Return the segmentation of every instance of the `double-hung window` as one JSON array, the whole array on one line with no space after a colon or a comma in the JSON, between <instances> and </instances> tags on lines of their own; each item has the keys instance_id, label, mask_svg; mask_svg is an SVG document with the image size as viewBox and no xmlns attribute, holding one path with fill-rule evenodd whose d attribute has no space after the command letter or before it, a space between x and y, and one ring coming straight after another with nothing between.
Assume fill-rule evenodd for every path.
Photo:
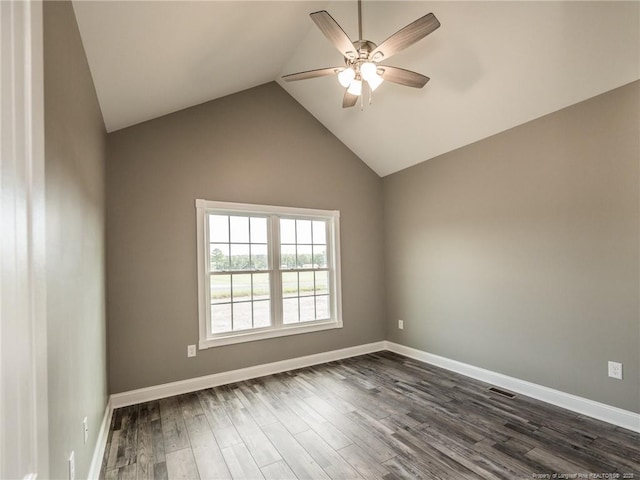
<instances>
[{"instance_id":1,"label":"double-hung window","mask_svg":"<svg viewBox=\"0 0 640 480\"><path fill-rule=\"evenodd\" d=\"M208 201L199 199L196 203L197 219L197 254L198 266L200 349L254 340L342 327L340 291L339 211L332 211Z\"/></svg>"}]
</instances>

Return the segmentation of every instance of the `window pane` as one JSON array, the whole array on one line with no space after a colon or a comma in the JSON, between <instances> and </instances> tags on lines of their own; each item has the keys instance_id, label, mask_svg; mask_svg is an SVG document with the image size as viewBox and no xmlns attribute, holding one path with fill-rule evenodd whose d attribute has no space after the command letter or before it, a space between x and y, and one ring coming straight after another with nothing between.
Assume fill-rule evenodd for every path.
<instances>
[{"instance_id":1,"label":"window pane","mask_svg":"<svg viewBox=\"0 0 640 480\"><path fill-rule=\"evenodd\" d=\"M211 304L223 303L227 303L231 301L231 275L211 275L210 278L211 300Z\"/></svg>"},{"instance_id":2,"label":"window pane","mask_svg":"<svg viewBox=\"0 0 640 480\"><path fill-rule=\"evenodd\" d=\"M213 243L225 243L229 241L229 233L228 216L224 215L209 215L209 241Z\"/></svg>"},{"instance_id":3,"label":"window pane","mask_svg":"<svg viewBox=\"0 0 640 480\"><path fill-rule=\"evenodd\" d=\"M315 295L324 294L328 294L328 271L320 271L315 273Z\"/></svg>"},{"instance_id":4,"label":"window pane","mask_svg":"<svg viewBox=\"0 0 640 480\"><path fill-rule=\"evenodd\" d=\"M328 295L324 295L315 297L316 305L316 319L320 320L321 319L326 319L330 318L329 303L329 299Z\"/></svg>"},{"instance_id":5,"label":"window pane","mask_svg":"<svg viewBox=\"0 0 640 480\"><path fill-rule=\"evenodd\" d=\"M327 264L326 251L326 245L313 245L313 260L314 268L326 268Z\"/></svg>"},{"instance_id":6,"label":"window pane","mask_svg":"<svg viewBox=\"0 0 640 480\"><path fill-rule=\"evenodd\" d=\"M233 302L244 301L251 300L251 274L242 274L238 275L232 275L232 286Z\"/></svg>"},{"instance_id":7,"label":"window pane","mask_svg":"<svg viewBox=\"0 0 640 480\"><path fill-rule=\"evenodd\" d=\"M263 273L265 274L253 274L253 287L252 291L253 295L253 300L262 300L270 298L270 289L269 274Z\"/></svg>"},{"instance_id":8,"label":"window pane","mask_svg":"<svg viewBox=\"0 0 640 480\"><path fill-rule=\"evenodd\" d=\"M246 302L242 303L233 303L233 330L236 331L240 330L244 330L252 328L252 306L251 302Z\"/></svg>"},{"instance_id":9,"label":"window pane","mask_svg":"<svg viewBox=\"0 0 640 480\"><path fill-rule=\"evenodd\" d=\"M281 245L281 268L287 269L288 268L296 268L296 249L295 245Z\"/></svg>"},{"instance_id":10,"label":"window pane","mask_svg":"<svg viewBox=\"0 0 640 480\"><path fill-rule=\"evenodd\" d=\"M312 244L311 230L312 222L308 220L297 220L296 224L297 230L297 242L295 243L302 244Z\"/></svg>"},{"instance_id":11,"label":"window pane","mask_svg":"<svg viewBox=\"0 0 640 480\"><path fill-rule=\"evenodd\" d=\"M253 324L254 328L258 328L267 327L271 325L270 313L270 302L268 299L263 301L259 301L253 302Z\"/></svg>"},{"instance_id":12,"label":"window pane","mask_svg":"<svg viewBox=\"0 0 640 480\"><path fill-rule=\"evenodd\" d=\"M251 244L251 255L252 269L257 270L264 270L268 269L268 262L267 245L259 245Z\"/></svg>"},{"instance_id":13,"label":"window pane","mask_svg":"<svg viewBox=\"0 0 640 480\"><path fill-rule=\"evenodd\" d=\"M298 273L294 272L282 272L282 286L283 296L286 297L298 296Z\"/></svg>"},{"instance_id":14,"label":"window pane","mask_svg":"<svg viewBox=\"0 0 640 480\"><path fill-rule=\"evenodd\" d=\"M229 269L229 244L214 244L210 244L210 253L211 271L224 271Z\"/></svg>"},{"instance_id":15,"label":"window pane","mask_svg":"<svg viewBox=\"0 0 640 480\"><path fill-rule=\"evenodd\" d=\"M295 220L287 219L280 219L280 239L281 243L286 244L296 244L295 224Z\"/></svg>"},{"instance_id":16,"label":"window pane","mask_svg":"<svg viewBox=\"0 0 640 480\"><path fill-rule=\"evenodd\" d=\"M231 331L231 304L222 304L218 305L211 305L211 327L212 333L218 333L227 332Z\"/></svg>"},{"instance_id":17,"label":"window pane","mask_svg":"<svg viewBox=\"0 0 640 480\"><path fill-rule=\"evenodd\" d=\"M247 270L251 269L250 256L249 257L250 251L248 244L231 244L230 249L230 270Z\"/></svg>"},{"instance_id":18,"label":"window pane","mask_svg":"<svg viewBox=\"0 0 640 480\"><path fill-rule=\"evenodd\" d=\"M326 222L322 221L313 221L313 244L326 244Z\"/></svg>"},{"instance_id":19,"label":"window pane","mask_svg":"<svg viewBox=\"0 0 640 480\"><path fill-rule=\"evenodd\" d=\"M267 219L258 217L250 217L250 238L251 243L267 243Z\"/></svg>"},{"instance_id":20,"label":"window pane","mask_svg":"<svg viewBox=\"0 0 640 480\"><path fill-rule=\"evenodd\" d=\"M314 295L314 272L299 272L299 296L310 295Z\"/></svg>"},{"instance_id":21,"label":"window pane","mask_svg":"<svg viewBox=\"0 0 640 480\"><path fill-rule=\"evenodd\" d=\"M314 297L300 297L300 321L302 322L307 321L311 321L315 320L315 306Z\"/></svg>"},{"instance_id":22,"label":"window pane","mask_svg":"<svg viewBox=\"0 0 640 480\"><path fill-rule=\"evenodd\" d=\"M283 300L283 323L286 324L296 323L299 321L298 312L298 298L288 298Z\"/></svg>"},{"instance_id":23,"label":"window pane","mask_svg":"<svg viewBox=\"0 0 640 480\"><path fill-rule=\"evenodd\" d=\"M242 217L230 216L230 241L233 243L249 243L249 217Z\"/></svg>"},{"instance_id":24,"label":"window pane","mask_svg":"<svg viewBox=\"0 0 640 480\"><path fill-rule=\"evenodd\" d=\"M297 245L297 264L298 268L312 268L312 245Z\"/></svg>"}]
</instances>

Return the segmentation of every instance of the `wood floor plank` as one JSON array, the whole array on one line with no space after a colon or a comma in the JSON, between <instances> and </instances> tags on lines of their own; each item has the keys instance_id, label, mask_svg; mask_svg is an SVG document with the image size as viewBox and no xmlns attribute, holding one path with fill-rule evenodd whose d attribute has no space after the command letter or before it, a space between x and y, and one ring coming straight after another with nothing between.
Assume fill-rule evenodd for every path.
<instances>
[{"instance_id":1,"label":"wood floor plank","mask_svg":"<svg viewBox=\"0 0 640 480\"><path fill-rule=\"evenodd\" d=\"M390 474L390 471L381 464L357 444L352 444L337 451L364 479L377 479L382 478Z\"/></svg>"},{"instance_id":2,"label":"wood floor plank","mask_svg":"<svg viewBox=\"0 0 640 480\"><path fill-rule=\"evenodd\" d=\"M265 466L261 468L263 475L266 480L298 480L294 473L284 461L279 461Z\"/></svg>"},{"instance_id":3,"label":"wood floor plank","mask_svg":"<svg viewBox=\"0 0 640 480\"><path fill-rule=\"evenodd\" d=\"M304 398L300 398L297 394L286 392L279 394L279 398L295 413L315 432L334 449L340 449L354 442L307 404L305 400L311 396L306 393Z\"/></svg>"},{"instance_id":4,"label":"wood floor plank","mask_svg":"<svg viewBox=\"0 0 640 480\"><path fill-rule=\"evenodd\" d=\"M200 413L193 416L186 416L185 421L186 428L190 441L192 454L201 479L209 478L213 479L224 478L230 478L230 474L220 449L216 441L204 414ZM191 413L196 412L191 409Z\"/></svg>"},{"instance_id":5,"label":"wood floor plank","mask_svg":"<svg viewBox=\"0 0 640 480\"><path fill-rule=\"evenodd\" d=\"M253 459L247 448L244 444L238 444L222 449L222 453L233 479L248 480L264 478L262 472Z\"/></svg>"},{"instance_id":6,"label":"wood floor plank","mask_svg":"<svg viewBox=\"0 0 640 480\"><path fill-rule=\"evenodd\" d=\"M360 479L362 478L339 454L316 433L310 429L306 431L295 435L296 440L300 443L311 456L324 470L331 478L336 480L349 479Z\"/></svg>"},{"instance_id":7,"label":"wood floor plank","mask_svg":"<svg viewBox=\"0 0 640 480\"><path fill-rule=\"evenodd\" d=\"M138 421L138 405L123 407L119 442L115 466L119 468L136 463L137 448ZM127 476L131 473L127 470Z\"/></svg>"},{"instance_id":8,"label":"wood floor plank","mask_svg":"<svg viewBox=\"0 0 640 480\"><path fill-rule=\"evenodd\" d=\"M255 424L245 424L238 427L238 431L244 443L252 455L256 462L260 467L273 463L282 459L282 457L278 450L265 434L261 427Z\"/></svg>"},{"instance_id":9,"label":"wood floor plank","mask_svg":"<svg viewBox=\"0 0 640 480\"><path fill-rule=\"evenodd\" d=\"M582 472L582 467L565 460L540 447L536 447L525 454L526 457L535 461L544 466L546 471L559 472Z\"/></svg>"},{"instance_id":10,"label":"wood floor plank","mask_svg":"<svg viewBox=\"0 0 640 480\"><path fill-rule=\"evenodd\" d=\"M215 429L212 430L218 444L221 449L224 448L243 443L243 441L236 428L233 425L228 427Z\"/></svg>"},{"instance_id":11,"label":"wood floor plank","mask_svg":"<svg viewBox=\"0 0 640 480\"><path fill-rule=\"evenodd\" d=\"M165 450L165 454L168 454L189 447L189 441L183 417L180 409L178 397L170 397L159 400L162 428Z\"/></svg>"},{"instance_id":12,"label":"wood floor plank","mask_svg":"<svg viewBox=\"0 0 640 480\"><path fill-rule=\"evenodd\" d=\"M256 396L266 407L281 424L285 426L290 433L294 435L309 429L309 425L305 422L285 404L282 401L277 395L277 394L267 388L260 388L256 395ZM272 382L272 387L277 382Z\"/></svg>"},{"instance_id":13,"label":"wood floor plank","mask_svg":"<svg viewBox=\"0 0 640 480\"><path fill-rule=\"evenodd\" d=\"M111 444L107 452L104 453L109 456L106 463L106 470L110 470L117 469L116 465L119 440L121 434L121 430L117 430L113 432Z\"/></svg>"},{"instance_id":14,"label":"wood floor plank","mask_svg":"<svg viewBox=\"0 0 640 480\"><path fill-rule=\"evenodd\" d=\"M432 442L433 447L452 459L467 469L484 478L498 478L509 480L513 478L517 478L517 472L510 471L509 469L484 455L479 453L473 449L473 444L469 444L465 439L459 439L454 435L449 436L446 432L430 425L421 425L417 430L427 437L429 442Z\"/></svg>"},{"instance_id":15,"label":"wood floor plank","mask_svg":"<svg viewBox=\"0 0 640 480\"><path fill-rule=\"evenodd\" d=\"M118 480L135 480L137 475L137 463L133 463L124 466L118 469Z\"/></svg>"},{"instance_id":16,"label":"wood floor plank","mask_svg":"<svg viewBox=\"0 0 640 480\"><path fill-rule=\"evenodd\" d=\"M322 399L314 396L307 399L308 404L314 408L334 425L349 438L367 448L372 456L381 462L391 458L396 455L392 448L380 440L368 430L362 427L337 410Z\"/></svg>"},{"instance_id":17,"label":"wood floor plank","mask_svg":"<svg viewBox=\"0 0 640 480\"><path fill-rule=\"evenodd\" d=\"M298 478L325 480L330 478L318 464L281 423L273 423L261 427L265 434L277 449L292 470Z\"/></svg>"},{"instance_id":18,"label":"wood floor plank","mask_svg":"<svg viewBox=\"0 0 640 480\"><path fill-rule=\"evenodd\" d=\"M231 389L221 389L217 393L223 404L225 411L230 418L232 427L234 427L259 467L281 460L282 458L275 446L271 443L254 419L249 410L245 408L241 401Z\"/></svg>"},{"instance_id":19,"label":"wood floor plank","mask_svg":"<svg viewBox=\"0 0 640 480\"><path fill-rule=\"evenodd\" d=\"M136 461L137 467L136 478L140 480L153 480L153 448L151 426L149 422L144 422L138 426L137 450Z\"/></svg>"},{"instance_id":20,"label":"wood floor plank","mask_svg":"<svg viewBox=\"0 0 640 480\"><path fill-rule=\"evenodd\" d=\"M162 429L161 419L150 421L151 443L152 443L153 461L155 463L160 463L165 462L165 447L163 434Z\"/></svg>"},{"instance_id":21,"label":"wood floor plank","mask_svg":"<svg viewBox=\"0 0 640 480\"><path fill-rule=\"evenodd\" d=\"M160 419L159 402L156 400L140 404L139 413L139 423L145 423Z\"/></svg>"},{"instance_id":22,"label":"wood floor plank","mask_svg":"<svg viewBox=\"0 0 640 480\"><path fill-rule=\"evenodd\" d=\"M409 459L401 455L391 458L382 464L398 477L401 478L421 480L443 480L448 477L441 477L431 472L424 471L420 466L416 464Z\"/></svg>"},{"instance_id":23,"label":"wood floor plank","mask_svg":"<svg viewBox=\"0 0 640 480\"><path fill-rule=\"evenodd\" d=\"M203 414L203 410L198 397L197 393L190 393L186 394L177 396L178 401L180 410L184 419L190 418L199 415Z\"/></svg>"},{"instance_id":24,"label":"wood floor plank","mask_svg":"<svg viewBox=\"0 0 640 480\"><path fill-rule=\"evenodd\" d=\"M243 381L234 392L241 402L251 413L256 423L260 426L276 422L277 419L260 399L256 395L256 388Z\"/></svg>"},{"instance_id":25,"label":"wood floor plank","mask_svg":"<svg viewBox=\"0 0 640 480\"><path fill-rule=\"evenodd\" d=\"M197 394L205 415L213 431L218 428L224 428L232 426L232 423L227 414L222 403L217 397L213 389L208 389L197 392Z\"/></svg>"},{"instance_id":26,"label":"wood floor plank","mask_svg":"<svg viewBox=\"0 0 640 480\"><path fill-rule=\"evenodd\" d=\"M504 465L506 469L515 472L519 472L519 476L523 478L531 476L531 472L542 473L546 471L545 466L524 454L512 456L505 453L496 447L502 442L495 442L489 438L474 445L475 450L492 459L498 464Z\"/></svg>"},{"instance_id":27,"label":"wood floor plank","mask_svg":"<svg viewBox=\"0 0 640 480\"><path fill-rule=\"evenodd\" d=\"M164 461L153 464L153 476L154 480L168 480L168 473L166 463L166 461Z\"/></svg>"},{"instance_id":28,"label":"wood floor plank","mask_svg":"<svg viewBox=\"0 0 640 480\"><path fill-rule=\"evenodd\" d=\"M421 470L431 473L436 477L446 478L450 472L455 472L456 476L461 480L479 480L481 477L467 468L451 456L444 453L435 447L423 437L419 435L414 431L406 430L402 429L394 433L394 437L405 444L410 449L402 454L403 458L411 460L419 464Z\"/></svg>"},{"instance_id":29,"label":"wood floor plank","mask_svg":"<svg viewBox=\"0 0 640 480\"><path fill-rule=\"evenodd\" d=\"M114 469L109 469L104 472L101 474L101 478L103 478L106 480L117 480L118 478L118 469L116 468L112 468Z\"/></svg>"},{"instance_id":30,"label":"wood floor plank","mask_svg":"<svg viewBox=\"0 0 640 480\"><path fill-rule=\"evenodd\" d=\"M177 480L181 479L188 480L196 480L200 479L197 467L194 458L192 450L189 448L185 448L180 450L172 451L166 454L166 465L168 478L172 480Z\"/></svg>"}]
</instances>

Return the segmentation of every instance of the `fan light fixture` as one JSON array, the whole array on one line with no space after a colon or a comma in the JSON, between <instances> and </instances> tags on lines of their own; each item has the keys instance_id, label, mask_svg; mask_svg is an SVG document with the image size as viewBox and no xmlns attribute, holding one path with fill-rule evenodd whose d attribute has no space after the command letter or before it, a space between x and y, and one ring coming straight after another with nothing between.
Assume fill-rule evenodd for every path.
<instances>
[{"instance_id":1,"label":"fan light fixture","mask_svg":"<svg viewBox=\"0 0 640 480\"><path fill-rule=\"evenodd\" d=\"M383 82L383 78L379 75L375 73L368 78L366 80L371 90L371 91L375 91L378 87Z\"/></svg>"},{"instance_id":2,"label":"fan light fixture","mask_svg":"<svg viewBox=\"0 0 640 480\"><path fill-rule=\"evenodd\" d=\"M362 92L362 81L366 81L371 91L375 91L383 81L383 78L377 74L377 66L372 62L367 61L363 62L354 62L355 71L353 67L347 67L338 74L338 81L343 87L348 88L348 92L353 95L359 96Z\"/></svg>"},{"instance_id":3,"label":"fan light fixture","mask_svg":"<svg viewBox=\"0 0 640 480\"><path fill-rule=\"evenodd\" d=\"M375 91L385 80L402 85L421 89L429 81L428 77L415 72L396 67L378 64L381 60L386 59L420 40L438 28L440 24L432 12L409 24L388 38L379 46L367 40L363 40L362 29L361 0L358 0L358 22L359 40L352 42L335 20L325 10L311 13L310 17L322 32L344 56L345 67L334 67L307 71L283 76L284 81L294 81L336 74L339 82L346 89L343 100L343 109L354 106L363 93L363 85L367 85L370 92Z\"/></svg>"},{"instance_id":4,"label":"fan light fixture","mask_svg":"<svg viewBox=\"0 0 640 480\"><path fill-rule=\"evenodd\" d=\"M348 93L352 95L359 96L361 95L362 91L362 82L361 80L356 78L350 84L347 90Z\"/></svg>"},{"instance_id":5,"label":"fan light fixture","mask_svg":"<svg viewBox=\"0 0 640 480\"><path fill-rule=\"evenodd\" d=\"M356 75L354 69L350 67L341 71L338 75L338 80L341 85L346 88L348 88L353 80L354 80Z\"/></svg>"}]
</instances>

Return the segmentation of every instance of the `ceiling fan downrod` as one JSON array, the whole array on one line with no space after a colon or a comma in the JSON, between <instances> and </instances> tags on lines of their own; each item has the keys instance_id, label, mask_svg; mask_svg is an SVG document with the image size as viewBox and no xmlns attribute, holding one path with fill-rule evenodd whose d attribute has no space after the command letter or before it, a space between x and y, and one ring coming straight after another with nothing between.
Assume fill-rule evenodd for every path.
<instances>
[{"instance_id":1,"label":"ceiling fan downrod","mask_svg":"<svg viewBox=\"0 0 640 480\"><path fill-rule=\"evenodd\" d=\"M363 40L362 27L362 0L358 0L357 2L358 14L358 32L359 36L358 40L361 41Z\"/></svg>"}]
</instances>

